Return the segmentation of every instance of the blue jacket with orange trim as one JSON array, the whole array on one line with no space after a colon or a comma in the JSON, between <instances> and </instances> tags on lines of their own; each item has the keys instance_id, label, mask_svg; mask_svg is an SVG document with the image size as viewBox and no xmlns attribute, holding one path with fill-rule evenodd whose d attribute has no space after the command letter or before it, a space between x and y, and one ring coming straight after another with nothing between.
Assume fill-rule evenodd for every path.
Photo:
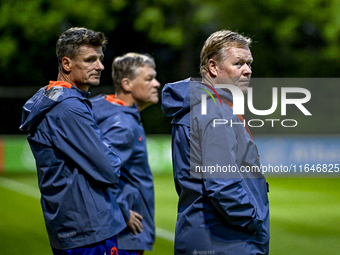
<instances>
[{"instance_id":1,"label":"blue jacket with orange trim","mask_svg":"<svg viewBox=\"0 0 340 255\"><path fill-rule=\"evenodd\" d=\"M112 95L100 95L90 99L93 106L94 115L105 142L112 146L122 160L121 175L118 187L112 190L116 196L126 221L130 218L129 210L132 210L142 215L143 232L135 236L128 227L118 235L118 248L122 250L151 250L155 239L154 210L154 198L153 177L149 166L147 153L145 132L140 122L140 114L136 105L131 107L125 106L123 101L118 100Z\"/></svg>"},{"instance_id":2,"label":"blue jacket with orange trim","mask_svg":"<svg viewBox=\"0 0 340 255\"><path fill-rule=\"evenodd\" d=\"M216 101L209 97L206 102L207 114L202 116L201 94L206 94L204 89L210 91L206 86L190 79L164 85L162 96L162 109L167 116L173 117L172 124L172 146L173 168L176 189L179 196L178 209L175 238L175 254L192 254L202 252L209 252L216 254L238 255L243 254L267 254L269 250L269 208L267 192L267 184L264 177L260 171L260 164L256 146L250 135L237 116L233 115L232 109L226 102L234 102L231 94L216 88ZM250 168L253 172L247 172ZM220 103L217 96L221 98Z\"/></svg>"},{"instance_id":3,"label":"blue jacket with orange trim","mask_svg":"<svg viewBox=\"0 0 340 255\"><path fill-rule=\"evenodd\" d=\"M52 248L61 250L76 248L102 241L116 235L126 227L124 219L117 202L108 188L119 180L121 159L102 141L99 129L95 122L90 103L86 98L88 93L80 90L65 82L50 82L50 86L42 88L24 105L23 109L21 130L29 132L28 141L36 161L39 186L41 193L41 203L46 226Z\"/></svg>"}]
</instances>

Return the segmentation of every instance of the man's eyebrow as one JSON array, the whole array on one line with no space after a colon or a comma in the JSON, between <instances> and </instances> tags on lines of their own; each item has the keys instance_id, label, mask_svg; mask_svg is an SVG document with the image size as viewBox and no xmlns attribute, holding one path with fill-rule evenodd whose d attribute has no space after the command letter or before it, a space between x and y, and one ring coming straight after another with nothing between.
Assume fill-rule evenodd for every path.
<instances>
[{"instance_id":1,"label":"man's eyebrow","mask_svg":"<svg viewBox=\"0 0 340 255\"><path fill-rule=\"evenodd\" d=\"M157 71L153 71L153 72L148 73L148 75L152 76L156 76L157 75Z\"/></svg>"},{"instance_id":2,"label":"man's eyebrow","mask_svg":"<svg viewBox=\"0 0 340 255\"><path fill-rule=\"evenodd\" d=\"M237 61L241 60L246 62L250 61L253 62L253 58L251 56L251 58L246 60L244 57L240 56L236 56L234 60Z\"/></svg>"},{"instance_id":3,"label":"man's eyebrow","mask_svg":"<svg viewBox=\"0 0 340 255\"><path fill-rule=\"evenodd\" d=\"M104 58L104 55L102 54L93 54L86 56L86 59L94 58L98 58L96 57L100 58Z\"/></svg>"}]
</instances>

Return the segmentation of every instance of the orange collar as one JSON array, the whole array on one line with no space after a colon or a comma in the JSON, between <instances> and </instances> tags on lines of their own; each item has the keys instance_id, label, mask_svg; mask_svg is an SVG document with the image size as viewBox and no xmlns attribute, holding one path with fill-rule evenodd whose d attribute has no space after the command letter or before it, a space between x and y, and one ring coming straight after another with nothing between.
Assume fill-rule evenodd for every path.
<instances>
[{"instance_id":1,"label":"orange collar","mask_svg":"<svg viewBox=\"0 0 340 255\"><path fill-rule=\"evenodd\" d=\"M62 81L50 81L49 83L49 87L48 85L47 90L48 90L53 87L57 86L60 87L70 88L73 86L70 83Z\"/></svg>"},{"instance_id":2,"label":"orange collar","mask_svg":"<svg viewBox=\"0 0 340 255\"><path fill-rule=\"evenodd\" d=\"M124 106L126 106L126 103L122 100L115 97L115 95L107 95L105 99L109 102L112 103L118 104Z\"/></svg>"}]
</instances>

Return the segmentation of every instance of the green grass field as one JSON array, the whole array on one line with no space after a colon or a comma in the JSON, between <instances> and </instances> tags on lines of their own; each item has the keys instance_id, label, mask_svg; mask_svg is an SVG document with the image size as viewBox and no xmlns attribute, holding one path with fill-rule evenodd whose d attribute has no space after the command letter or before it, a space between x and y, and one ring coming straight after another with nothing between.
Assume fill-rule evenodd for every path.
<instances>
[{"instance_id":1,"label":"green grass field","mask_svg":"<svg viewBox=\"0 0 340 255\"><path fill-rule=\"evenodd\" d=\"M318 179L292 178L268 178L270 185L271 241L270 248L270 255L324 255L340 254L340 178L329 179L323 178ZM49 245L39 201L39 192L37 188L36 175L17 175L0 175L0 255L14 254L43 255L52 254ZM146 255L156 254L164 255L173 254L173 244L172 239L175 226L177 203L177 197L171 175L155 175L157 237L153 252L145 252Z\"/></svg>"}]
</instances>

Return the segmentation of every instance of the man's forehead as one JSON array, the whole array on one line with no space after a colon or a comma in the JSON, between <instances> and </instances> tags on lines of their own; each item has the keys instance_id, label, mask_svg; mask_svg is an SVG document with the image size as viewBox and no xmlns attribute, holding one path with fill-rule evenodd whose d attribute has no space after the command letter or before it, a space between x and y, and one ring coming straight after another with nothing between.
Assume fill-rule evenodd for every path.
<instances>
[{"instance_id":1,"label":"man's forehead","mask_svg":"<svg viewBox=\"0 0 340 255\"><path fill-rule=\"evenodd\" d=\"M244 58L248 59L252 59L252 55L250 50L248 46L244 46L246 47L233 47L226 49L227 55L229 57L240 58L244 59Z\"/></svg>"},{"instance_id":2,"label":"man's forehead","mask_svg":"<svg viewBox=\"0 0 340 255\"><path fill-rule=\"evenodd\" d=\"M150 65L146 64L146 65L138 67L136 71L139 73L150 74L155 74L157 73L154 67Z\"/></svg>"},{"instance_id":3,"label":"man's forehead","mask_svg":"<svg viewBox=\"0 0 340 255\"><path fill-rule=\"evenodd\" d=\"M98 46L86 45L82 45L78 50L78 55L99 55L104 56L102 46Z\"/></svg>"}]
</instances>

